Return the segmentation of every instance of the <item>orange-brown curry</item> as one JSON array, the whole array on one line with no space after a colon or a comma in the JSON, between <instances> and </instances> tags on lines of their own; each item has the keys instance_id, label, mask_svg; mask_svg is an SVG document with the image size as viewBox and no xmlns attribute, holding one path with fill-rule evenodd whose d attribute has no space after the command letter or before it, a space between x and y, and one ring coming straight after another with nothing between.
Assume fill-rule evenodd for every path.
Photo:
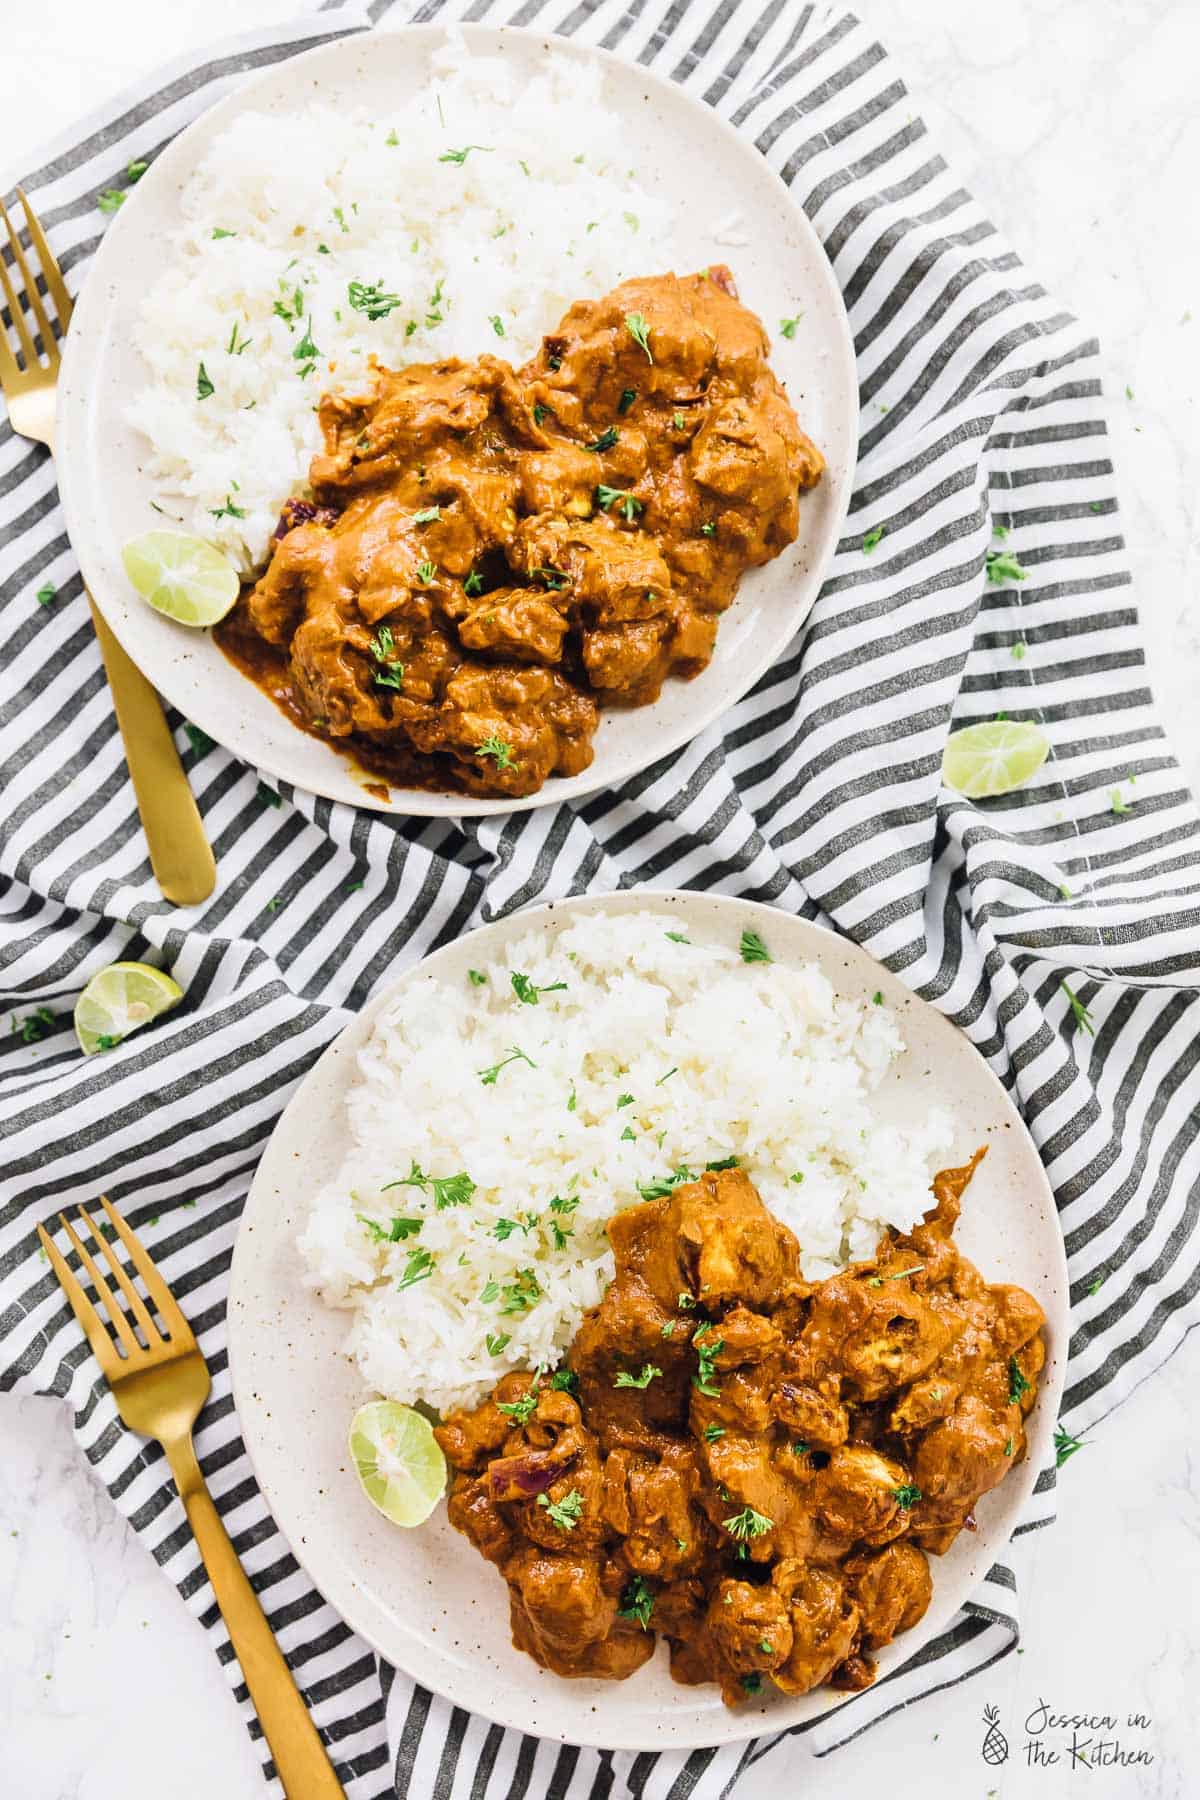
<instances>
[{"instance_id":1,"label":"orange-brown curry","mask_svg":"<svg viewBox=\"0 0 1200 1800\"><path fill-rule=\"evenodd\" d=\"M370 397L354 401L327 394L319 407L326 448L311 464L312 499L286 505L267 570L217 634L224 651L306 729L316 732L385 780L515 797L534 793L550 774L573 775L590 765L599 705L653 702L668 675L694 676L711 660L718 623L745 569L771 561L797 534L799 491L818 481L823 464L766 361L769 343L759 319L739 303L727 269L698 275L630 280L599 301L574 304L531 362L517 372L495 356L373 371Z\"/></svg>"},{"instance_id":2,"label":"orange-brown curry","mask_svg":"<svg viewBox=\"0 0 1200 1800\"><path fill-rule=\"evenodd\" d=\"M874 1679L873 1653L922 1618L932 1593L927 1553L943 1553L972 1518L974 1504L1019 1462L1044 1354L1042 1309L1022 1288L988 1284L951 1243L961 1198L981 1153L969 1164L934 1177L935 1206L910 1234L887 1234L874 1257L818 1284L799 1278L797 1239L769 1214L740 1170L719 1171L614 1216L608 1226L617 1272L601 1303L585 1316L561 1369L551 1378L509 1373L475 1412L453 1414L435 1432L455 1472L448 1515L509 1583L513 1642L559 1675L626 1678L652 1655L657 1631L669 1639L672 1675L681 1683L717 1682L730 1705L760 1691L765 1678L792 1695L823 1684L858 1689Z\"/></svg>"}]
</instances>

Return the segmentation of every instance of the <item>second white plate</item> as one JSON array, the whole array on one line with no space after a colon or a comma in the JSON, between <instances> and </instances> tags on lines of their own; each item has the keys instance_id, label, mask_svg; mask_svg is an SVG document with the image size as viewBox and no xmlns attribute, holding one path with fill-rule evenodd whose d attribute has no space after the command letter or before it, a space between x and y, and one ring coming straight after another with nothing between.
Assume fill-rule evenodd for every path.
<instances>
[{"instance_id":1,"label":"second white plate","mask_svg":"<svg viewBox=\"0 0 1200 1800\"><path fill-rule=\"evenodd\" d=\"M362 1045L409 970L382 992L324 1053L283 1113L259 1165L241 1223L233 1261L228 1323L232 1382L244 1439L270 1509L314 1584L361 1635L392 1663L460 1706L535 1735L598 1747L658 1750L729 1743L810 1720L847 1701L827 1688L792 1700L779 1695L731 1713L713 1688L683 1688L670 1680L664 1648L627 1683L560 1680L512 1647L504 1583L439 1511L419 1530L389 1526L364 1497L346 1455L347 1422L366 1395L358 1372L343 1351L350 1316L328 1308L303 1286L296 1240L317 1190L335 1175L346 1151L345 1105ZM540 919L551 932L591 912L670 911L692 940L737 944L744 928L761 932L778 962L817 964L842 998L881 993L898 1015L907 1050L877 1098L881 1117L897 1121L937 1102L954 1121L953 1163L961 1163L982 1143L989 1151L966 1196L958 1240L991 1279L1018 1282L1036 1296L1047 1314L1047 1361L1029 1430L1029 1457L975 1508L979 1526L933 1562L934 1598L922 1622L878 1656L881 1679L946 1627L1009 1540L1040 1469L1050 1462L1068 1340L1066 1267L1061 1230L1041 1161L1015 1107L965 1036L860 949L828 931L754 903L696 894L643 892L575 900L516 914L433 954L418 969L457 982Z\"/></svg>"}]
</instances>

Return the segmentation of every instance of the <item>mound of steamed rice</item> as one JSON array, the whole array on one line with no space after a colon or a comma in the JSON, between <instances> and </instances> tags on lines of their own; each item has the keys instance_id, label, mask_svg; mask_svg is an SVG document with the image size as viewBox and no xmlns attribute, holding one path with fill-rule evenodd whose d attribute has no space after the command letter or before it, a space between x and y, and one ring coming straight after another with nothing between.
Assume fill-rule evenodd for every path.
<instances>
[{"instance_id":1,"label":"mound of steamed rice","mask_svg":"<svg viewBox=\"0 0 1200 1800\"><path fill-rule=\"evenodd\" d=\"M336 1178L316 1199L300 1242L307 1282L354 1315L348 1346L369 1386L390 1398L446 1409L475 1403L508 1368L554 1364L613 1273L603 1227L609 1216L676 1172L736 1157L770 1207L799 1236L805 1274L818 1278L871 1253L885 1224L909 1228L927 1208L930 1177L951 1146L950 1120L936 1108L902 1129L877 1121L871 1099L904 1047L893 1015L869 995L840 1000L816 967L743 962L738 943L681 942L671 914L588 915L564 929L530 928L499 958L454 981L428 975L410 980L376 1023L348 1101L350 1149ZM521 976L539 990L535 1004L518 997L513 977Z\"/></svg>"},{"instance_id":2,"label":"mound of steamed rice","mask_svg":"<svg viewBox=\"0 0 1200 1800\"><path fill-rule=\"evenodd\" d=\"M144 298L136 342L153 378L131 401L130 419L151 442L147 468L165 516L222 547L246 574L264 559L283 498L304 489L311 456L321 445L314 407L322 391L360 389L371 357L390 367L455 355L471 358L489 349L519 365L573 300L602 294L622 279L673 267L667 206L642 188L628 164L620 116L605 104L599 68L550 54L533 80L521 83L506 58L471 57L460 44L440 53L422 96L389 113L342 112L317 101L288 114L246 111L217 138L183 190L183 223L168 242L165 267Z\"/></svg>"}]
</instances>

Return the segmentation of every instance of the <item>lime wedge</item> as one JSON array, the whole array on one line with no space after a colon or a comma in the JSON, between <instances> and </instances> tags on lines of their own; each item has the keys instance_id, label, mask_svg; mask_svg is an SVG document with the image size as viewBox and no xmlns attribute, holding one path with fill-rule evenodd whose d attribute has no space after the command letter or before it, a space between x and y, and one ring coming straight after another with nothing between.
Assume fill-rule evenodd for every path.
<instances>
[{"instance_id":1,"label":"lime wedge","mask_svg":"<svg viewBox=\"0 0 1200 1800\"><path fill-rule=\"evenodd\" d=\"M125 570L137 592L156 610L181 623L195 627L207 627L217 623L230 611L237 598L240 583L236 569L220 551L196 536L167 530L152 530L128 542L121 553Z\"/></svg>"},{"instance_id":2,"label":"lime wedge","mask_svg":"<svg viewBox=\"0 0 1200 1800\"><path fill-rule=\"evenodd\" d=\"M85 1056L112 1048L131 1033L175 1006L183 996L183 990L171 977L159 969L140 962L118 962L99 971L86 985L75 1006L74 1021L77 1037Z\"/></svg>"},{"instance_id":3,"label":"lime wedge","mask_svg":"<svg viewBox=\"0 0 1200 1800\"><path fill-rule=\"evenodd\" d=\"M1046 760L1051 745L1045 733L1033 723L1020 721L992 721L964 728L949 737L943 755L942 778L947 785L967 797L978 799L1006 794L1020 787L1034 775Z\"/></svg>"},{"instance_id":4,"label":"lime wedge","mask_svg":"<svg viewBox=\"0 0 1200 1800\"><path fill-rule=\"evenodd\" d=\"M426 1521L446 1488L446 1461L428 1420L410 1407L390 1400L375 1400L360 1407L350 1423L349 1448L363 1491L379 1511L393 1523L409 1528Z\"/></svg>"}]
</instances>

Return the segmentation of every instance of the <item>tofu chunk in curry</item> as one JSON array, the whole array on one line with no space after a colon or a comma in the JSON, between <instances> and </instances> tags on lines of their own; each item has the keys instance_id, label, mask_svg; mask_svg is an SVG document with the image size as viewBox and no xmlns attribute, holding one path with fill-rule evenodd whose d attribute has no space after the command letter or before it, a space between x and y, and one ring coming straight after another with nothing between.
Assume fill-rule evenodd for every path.
<instances>
[{"instance_id":1,"label":"tofu chunk in curry","mask_svg":"<svg viewBox=\"0 0 1200 1800\"><path fill-rule=\"evenodd\" d=\"M732 602L743 571L770 561L797 536L799 493L818 482L824 465L767 362L768 339L759 319L738 301L729 271L716 266L702 274L630 280L600 300L575 303L532 360L518 371L494 355L373 371L357 398L326 394L319 409L325 447L310 467L312 499L286 503L268 568L217 633L224 652L295 720L386 781L518 798L589 766L600 707L650 704L669 676L695 677L712 658L719 618Z\"/></svg>"},{"instance_id":2,"label":"tofu chunk in curry","mask_svg":"<svg viewBox=\"0 0 1200 1800\"><path fill-rule=\"evenodd\" d=\"M562 1367L553 1374L508 1373L478 1409L449 1416L435 1432L454 1471L448 1516L508 1582L513 1642L559 1676L626 1678L650 1658L661 1632L677 1682L716 1682L731 1706L772 1685L789 1694L870 1684L875 1653L922 1618L932 1595L929 1555L940 1555L973 1520L974 1505L1019 1463L1045 1353L1041 1307L1019 1287L989 1284L952 1244L959 1204L982 1151L968 1165L935 1176L932 1208L909 1234L887 1233L873 1259L816 1284L801 1279L797 1239L768 1212L740 1170L711 1171L609 1221L616 1273L600 1304L584 1317Z\"/></svg>"}]
</instances>

